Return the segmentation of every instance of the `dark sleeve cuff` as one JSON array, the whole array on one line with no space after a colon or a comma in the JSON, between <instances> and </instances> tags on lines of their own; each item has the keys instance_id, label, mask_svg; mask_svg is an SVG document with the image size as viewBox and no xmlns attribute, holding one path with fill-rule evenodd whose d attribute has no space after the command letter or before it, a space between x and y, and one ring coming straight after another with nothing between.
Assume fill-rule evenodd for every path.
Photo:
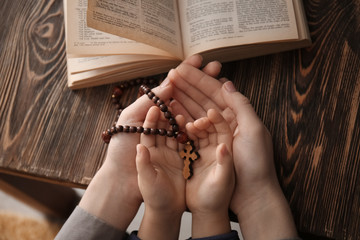
<instances>
[{"instance_id":1,"label":"dark sleeve cuff","mask_svg":"<svg viewBox=\"0 0 360 240\"><path fill-rule=\"evenodd\" d=\"M126 240L141 240L140 237L139 239L137 235L138 231L133 231L130 235L128 239Z\"/></svg>"},{"instance_id":2,"label":"dark sleeve cuff","mask_svg":"<svg viewBox=\"0 0 360 240\"><path fill-rule=\"evenodd\" d=\"M213 236L201 238L197 238L195 239L193 238L189 238L192 240L239 240L239 237L237 231L233 230L229 233Z\"/></svg>"},{"instance_id":3,"label":"dark sleeve cuff","mask_svg":"<svg viewBox=\"0 0 360 240\"><path fill-rule=\"evenodd\" d=\"M77 206L73 212L67 220L55 238L55 240L84 240L82 239L93 240L103 239L112 240L127 239L127 234L124 232L108 224L104 221L95 216L92 215L78 206Z\"/></svg>"}]
</instances>

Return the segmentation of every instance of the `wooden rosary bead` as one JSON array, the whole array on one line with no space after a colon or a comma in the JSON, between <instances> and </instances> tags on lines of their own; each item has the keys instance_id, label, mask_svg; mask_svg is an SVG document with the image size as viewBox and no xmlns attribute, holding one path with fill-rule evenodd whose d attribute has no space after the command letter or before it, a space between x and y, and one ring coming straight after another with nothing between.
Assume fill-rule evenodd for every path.
<instances>
[{"instance_id":1,"label":"wooden rosary bead","mask_svg":"<svg viewBox=\"0 0 360 240\"><path fill-rule=\"evenodd\" d=\"M126 126L123 127L123 132L124 132L128 133L130 128L130 127L126 125Z\"/></svg>"},{"instance_id":2,"label":"wooden rosary bead","mask_svg":"<svg viewBox=\"0 0 360 240\"><path fill-rule=\"evenodd\" d=\"M155 96L152 98L152 101L156 104L159 99L159 97Z\"/></svg>"},{"instance_id":3,"label":"wooden rosary bead","mask_svg":"<svg viewBox=\"0 0 360 240\"><path fill-rule=\"evenodd\" d=\"M120 98L122 96L123 92L119 87L115 87L113 91L113 96L116 98Z\"/></svg>"},{"instance_id":4,"label":"wooden rosary bead","mask_svg":"<svg viewBox=\"0 0 360 240\"><path fill-rule=\"evenodd\" d=\"M103 130L102 137L103 141L108 144L110 142L111 136L106 133L108 132L104 131Z\"/></svg>"},{"instance_id":5,"label":"wooden rosary bead","mask_svg":"<svg viewBox=\"0 0 360 240\"><path fill-rule=\"evenodd\" d=\"M176 124L176 121L174 117L170 117L169 120L169 124L172 125Z\"/></svg>"},{"instance_id":6,"label":"wooden rosary bead","mask_svg":"<svg viewBox=\"0 0 360 240\"><path fill-rule=\"evenodd\" d=\"M161 104L159 107L162 112L167 112L168 110L167 106L165 104Z\"/></svg>"},{"instance_id":7,"label":"wooden rosary bead","mask_svg":"<svg viewBox=\"0 0 360 240\"><path fill-rule=\"evenodd\" d=\"M137 133L143 133L144 129L142 126L138 126L137 129Z\"/></svg>"},{"instance_id":8,"label":"wooden rosary bead","mask_svg":"<svg viewBox=\"0 0 360 240\"><path fill-rule=\"evenodd\" d=\"M168 130L166 136L169 137L174 137L175 133L174 135L174 131Z\"/></svg>"},{"instance_id":9,"label":"wooden rosary bead","mask_svg":"<svg viewBox=\"0 0 360 240\"><path fill-rule=\"evenodd\" d=\"M177 134L176 138L177 142L184 144L188 142L189 140L187 134L181 131Z\"/></svg>"},{"instance_id":10,"label":"wooden rosary bead","mask_svg":"<svg viewBox=\"0 0 360 240\"><path fill-rule=\"evenodd\" d=\"M112 136L114 134L112 134L110 129L106 129L108 130L106 131L108 135Z\"/></svg>"},{"instance_id":11,"label":"wooden rosary bead","mask_svg":"<svg viewBox=\"0 0 360 240\"><path fill-rule=\"evenodd\" d=\"M116 130L118 133L123 132L123 126L122 125L118 125L114 128L116 128Z\"/></svg>"},{"instance_id":12,"label":"wooden rosary bead","mask_svg":"<svg viewBox=\"0 0 360 240\"><path fill-rule=\"evenodd\" d=\"M175 125L172 125L172 130L175 132L179 132L179 126L177 124L173 124Z\"/></svg>"},{"instance_id":13,"label":"wooden rosary bead","mask_svg":"<svg viewBox=\"0 0 360 240\"><path fill-rule=\"evenodd\" d=\"M144 94L148 94L151 90L151 89L143 85L142 84L140 88Z\"/></svg>"},{"instance_id":14,"label":"wooden rosary bead","mask_svg":"<svg viewBox=\"0 0 360 240\"><path fill-rule=\"evenodd\" d=\"M147 96L150 98L148 99L152 99L155 95L154 93L150 91L151 92L147 93Z\"/></svg>"},{"instance_id":15,"label":"wooden rosary bead","mask_svg":"<svg viewBox=\"0 0 360 240\"><path fill-rule=\"evenodd\" d=\"M160 136L166 136L167 132L167 130L162 128L163 129L159 129L158 132Z\"/></svg>"},{"instance_id":16,"label":"wooden rosary bead","mask_svg":"<svg viewBox=\"0 0 360 240\"><path fill-rule=\"evenodd\" d=\"M143 132L145 135L149 135L151 133L151 129L149 128L144 128Z\"/></svg>"},{"instance_id":17,"label":"wooden rosary bead","mask_svg":"<svg viewBox=\"0 0 360 240\"><path fill-rule=\"evenodd\" d=\"M133 126L130 126L129 128L129 132L132 133L136 133L137 132L137 128Z\"/></svg>"},{"instance_id":18,"label":"wooden rosary bead","mask_svg":"<svg viewBox=\"0 0 360 240\"><path fill-rule=\"evenodd\" d=\"M157 135L159 132L159 130L154 128L151 128L150 133L153 135Z\"/></svg>"},{"instance_id":19,"label":"wooden rosary bead","mask_svg":"<svg viewBox=\"0 0 360 240\"><path fill-rule=\"evenodd\" d=\"M170 119L172 117L172 113L170 111L166 111L164 114L164 115L166 119Z\"/></svg>"},{"instance_id":20,"label":"wooden rosary bead","mask_svg":"<svg viewBox=\"0 0 360 240\"><path fill-rule=\"evenodd\" d=\"M160 106L161 105L165 103L161 100L158 100L156 103L156 104L159 108Z\"/></svg>"},{"instance_id":21,"label":"wooden rosary bead","mask_svg":"<svg viewBox=\"0 0 360 240\"><path fill-rule=\"evenodd\" d=\"M117 132L115 127L111 127L110 130L112 134L116 134Z\"/></svg>"},{"instance_id":22,"label":"wooden rosary bead","mask_svg":"<svg viewBox=\"0 0 360 240\"><path fill-rule=\"evenodd\" d=\"M113 104L118 104L119 102L120 101L116 98L115 97L113 94L112 100L111 100Z\"/></svg>"}]
</instances>

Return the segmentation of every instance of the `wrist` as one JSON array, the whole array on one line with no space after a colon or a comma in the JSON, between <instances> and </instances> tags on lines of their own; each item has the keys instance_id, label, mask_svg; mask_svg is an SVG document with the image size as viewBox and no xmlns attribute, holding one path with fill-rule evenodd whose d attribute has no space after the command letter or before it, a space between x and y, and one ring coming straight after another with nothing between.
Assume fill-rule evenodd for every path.
<instances>
[{"instance_id":1,"label":"wrist","mask_svg":"<svg viewBox=\"0 0 360 240\"><path fill-rule=\"evenodd\" d=\"M228 214L227 208L222 210L215 211L209 212L192 212L192 238L200 238L219 235L231 232L230 220Z\"/></svg>"},{"instance_id":2,"label":"wrist","mask_svg":"<svg viewBox=\"0 0 360 240\"><path fill-rule=\"evenodd\" d=\"M141 197L138 196L137 192L133 187L128 185L125 180L120 177L118 173L117 174L109 168L105 166L102 166L89 185L82 198L79 204L79 206L93 215L103 220L109 224L123 231L125 231L135 216L141 203Z\"/></svg>"},{"instance_id":3,"label":"wrist","mask_svg":"<svg viewBox=\"0 0 360 240\"><path fill-rule=\"evenodd\" d=\"M273 185L271 184L263 189L250 200L246 202L246 207L244 206L236 213L242 230L242 233L245 239L284 239L297 237L297 233L296 229L289 205L278 184Z\"/></svg>"},{"instance_id":4,"label":"wrist","mask_svg":"<svg viewBox=\"0 0 360 240\"><path fill-rule=\"evenodd\" d=\"M144 214L138 233L138 237L143 240L150 239L159 239L157 240L166 239L178 239L180 228L181 219L183 212L177 211L158 211L147 208L145 203L145 209Z\"/></svg>"}]
</instances>

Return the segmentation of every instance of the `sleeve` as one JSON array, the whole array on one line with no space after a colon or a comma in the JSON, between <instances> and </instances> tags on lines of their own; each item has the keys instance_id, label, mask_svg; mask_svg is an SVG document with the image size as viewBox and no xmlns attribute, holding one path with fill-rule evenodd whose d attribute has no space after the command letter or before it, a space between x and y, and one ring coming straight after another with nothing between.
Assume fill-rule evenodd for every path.
<instances>
[{"instance_id":1,"label":"sleeve","mask_svg":"<svg viewBox=\"0 0 360 240\"><path fill-rule=\"evenodd\" d=\"M239 237L237 231L233 230L229 233L223 234L209 237L199 238L195 238L197 239L189 238L192 240L239 240Z\"/></svg>"},{"instance_id":2,"label":"sleeve","mask_svg":"<svg viewBox=\"0 0 360 240\"><path fill-rule=\"evenodd\" d=\"M127 239L128 235L124 232L108 224L102 220L92 215L81 208L78 205L62 227L59 232L55 238L55 240L81 240L85 239L90 240L101 239L116 240Z\"/></svg>"},{"instance_id":3,"label":"sleeve","mask_svg":"<svg viewBox=\"0 0 360 240\"><path fill-rule=\"evenodd\" d=\"M141 240L140 237L139 239L137 235L138 231L133 231L130 235L128 239L126 240Z\"/></svg>"}]
</instances>

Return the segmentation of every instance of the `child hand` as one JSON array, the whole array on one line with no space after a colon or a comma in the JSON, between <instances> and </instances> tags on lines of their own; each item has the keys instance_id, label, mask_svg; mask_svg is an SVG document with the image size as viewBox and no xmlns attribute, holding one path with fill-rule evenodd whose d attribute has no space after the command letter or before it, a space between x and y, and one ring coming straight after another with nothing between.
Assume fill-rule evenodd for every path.
<instances>
[{"instance_id":1,"label":"child hand","mask_svg":"<svg viewBox=\"0 0 360 240\"><path fill-rule=\"evenodd\" d=\"M138 180L139 188L144 200L145 206L145 213L139 231L138 235L141 239L146 236L151 236L155 239L169 239L178 237L180 225L181 217L186 208L185 201L185 181L182 174L183 162L180 158L178 152L179 147L176 139L157 135L149 135L141 134L140 141L141 144L137 145L136 165L138 173ZM144 128L165 128L169 125L166 120L160 116L161 113L158 107L151 107L147 115L144 124ZM177 119L179 126L183 125L178 117Z\"/></svg>"},{"instance_id":2,"label":"child hand","mask_svg":"<svg viewBox=\"0 0 360 240\"><path fill-rule=\"evenodd\" d=\"M207 117L201 118L192 123L188 123L186 127L191 138L197 137L198 141L200 158L193 163L194 174L191 179L187 181L186 190L186 199L187 205L193 215L193 228L192 237L202 237L221 234L230 232L230 227L228 214L228 210L235 184L235 175L231 151L232 147L232 132L227 122L218 111L211 109L207 112Z\"/></svg>"}]
</instances>

